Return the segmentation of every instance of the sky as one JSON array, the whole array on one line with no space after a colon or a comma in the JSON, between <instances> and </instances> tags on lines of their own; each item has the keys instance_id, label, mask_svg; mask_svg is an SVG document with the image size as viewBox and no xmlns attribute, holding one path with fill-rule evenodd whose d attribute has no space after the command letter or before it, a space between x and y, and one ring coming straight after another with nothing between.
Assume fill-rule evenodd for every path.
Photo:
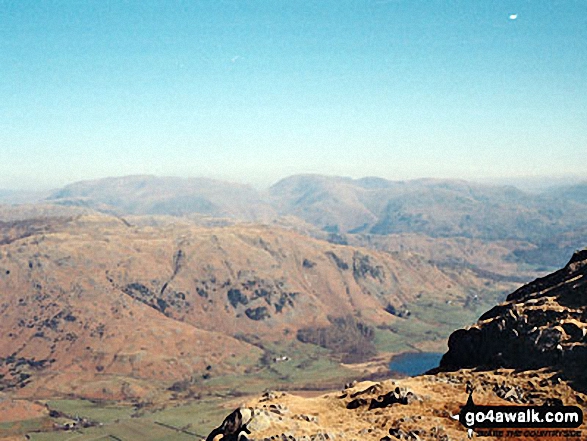
<instances>
[{"instance_id":1,"label":"sky","mask_svg":"<svg viewBox=\"0 0 587 441\"><path fill-rule=\"evenodd\" d=\"M86 179L135 174L214 177L263 187L291 174L312 173L358 177L377 176L389 179L436 178L489 179L571 175L587 177L584 164L587 148L587 3L583 0L334 0L108 1L0 0L0 188L48 188Z\"/></svg>"}]
</instances>

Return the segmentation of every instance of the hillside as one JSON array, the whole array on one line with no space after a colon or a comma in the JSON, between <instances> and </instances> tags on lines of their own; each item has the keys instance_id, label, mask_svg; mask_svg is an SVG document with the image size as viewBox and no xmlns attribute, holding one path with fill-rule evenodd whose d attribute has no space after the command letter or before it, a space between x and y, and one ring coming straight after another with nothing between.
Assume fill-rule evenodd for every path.
<instances>
[{"instance_id":1,"label":"hillside","mask_svg":"<svg viewBox=\"0 0 587 441\"><path fill-rule=\"evenodd\" d=\"M104 425L80 430L83 439L112 434L121 439L161 440L178 430L203 436L223 419L219 400L230 408L245 404L256 411L253 439L288 436L348 439L414 439L460 439L465 429L449 417L465 402L467 381L476 387L476 400L485 403L542 403L558 400L567 404L584 404L582 371L572 367L584 365L579 332L583 328L585 252L576 254L565 269L520 288L467 331L457 331L449 340L449 349L436 375L348 385L341 393L302 399L296 389L331 388L372 371L338 363L350 354L372 357L369 348L393 352L440 347L450 330L463 325L500 298L498 289L516 288L514 263L504 261L483 273L482 263L507 254L508 241L502 244L446 239L441 249L417 236L388 236L378 251L356 245L339 245L275 227L241 224L214 228L197 226L185 219L133 217L126 219L67 208L42 218L28 218L31 209L20 208L2 225L4 241L0 248L0 364L0 384L5 394L0 411L27 421L28 427L10 420L0 425L0 435L23 434L29 426L44 433L61 420L53 415L84 415ZM485 341L512 341L512 355L517 349L509 333L518 332L521 347L535 337L536 330L527 329L531 320L544 320L535 324L544 352L527 354L519 364L505 352L488 360L480 351ZM246 398L269 387L292 392ZM479 332L488 334L478 341L465 336ZM51 398L46 408L34 403L41 398ZM55 440L70 436L57 431ZM462 264L439 265L451 259Z\"/></svg>"},{"instance_id":2,"label":"hillside","mask_svg":"<svg viewBox=\"0 0 587 441\"><path fill-rule=\"evenodd\" d=\"M518 284L514 281L477 273L469 268L443 268L412 252L389 253L313 239L288 230L244 224L218 228L197 227L186 221L132 226L143 218L120 219L109 215L75 214L76 208L70 215L16 220L0 224L3 239L0 248L0 362L0 382L5 390L14 390L24 396L50 396L63 393L89 397L141 397L181 380L243 374L247 369L258 368L262 356L304 345L309 354L316 343L332 351L332 356L350 360L373 355L377 347L383 351L400 351L415 347L437 347L454 327L464 323L483 306L495 302L502 292ZM338 337L330 341L319 336L334 332ZM277 342L278 346L269 351L268 345ZM195 381L194 391L203 385Z\"/></svg>"},{"instance_id":3,"label":"hillside","mask_svg":"<svg viewBox=\"0 0 587 441\"><path fill-rule=\"evenodd\" d=\"M553 197L559 198L567 200L571 200L583 204L587 204L587 180L576 184L558 187L547 191L547 194Z\"/></svg>"},{"instance_id":4,"label":"hillside","mask_svg":"<svg viewBox=\"0 0 587 441\"><path fill-rule=\"evenodd\" d=\"M218 425L218 431L226 437L213 438L230 440L246 427L250 431L249 440L287 439L306 440L342 439L403 440L454 440L467 438L466 429L453 419L468 399L467 388L473 390L475 403L486 405L572 405L583 408L587 402L585 369L587 358L585 347L587 294L586 290L587 250L576 253L563 269L523 286L508 296L507 301L483 314L476 325L453 332L448 341L449 348L436 371L417 377L346 385L342 391L313 398L305 398L289 394L273 392L240 404L239 413L245 416L239 425ZM572 435L537 435L537 431L522 430L506 439L583 439L587 424L583 423ZM505 432L495 433L474 435L491 440L502 439ZM230 416L224 421L235 421Z\"/></svg>"},{"instance_id":5,"label":"hillside","mask_svg":"<svg viewBox=\"0 0 587 441\"><path fill-rule=\"evenodd\" d=\"M482 348L486 338L508 342L510 324L519 335L544 344L547 363L541 353L524 352L530 375L513 377L506 387L519 389L536 401L546 400L548 391L566 402L575 402L585 380L579 369L562 367L583 365L582 340L576 341L584 313L565 302L563 293L582 288L582 253L562 271L521 289L524 293L561 280L554 299L532 294L529 301L513 297L496 309L469 330L456 332L439 374L424 385L418 379L376 383L387 374L390 357L403 352L443 352L450 333L470 323L523 284L543 274L571 250L584 245L587 210L581 198L584 185L538 194L524 193L513 188L481 186L459 181L428 180L393 182L376 178L354 179L299 175L277 183L267 196L251 188L214 181L138 176L77 183L57 191L41 204L0 206L0 400L0 413L31 422L0 421L0 434L27 434L27 423L45 432L56 422L55 412L74 415L84 408L107 426L87 438L108 432L122 439L160 439L192 423L185 409L197 409L196 433L203 436L224 413L218 403L248 403L261 409L267 402L246 399L268 388L291 391L280 403L303 416L302 406L315 404L292 397L299 391L331 390L355 378L376 380L367 401L393 392L396 386L412 389L416 395L432 397L406 415L439 415L441 404L462 390L467 380L482 386L486 400L501 400L499 368L520 368L505 354L493 351L491 371L476 372L482 361L461 348ZM358 407L350 418L360 440L405 426L405 437L418 426L401 423L399 413L377 431L361 432L374 422L371 410ZM462 427L440 419L420 436L442 433L457 440ZM348 396L324 398L329 407L315 412L331 412L350 403ZM541 319L527 330L527 323L510 322L521 310ZM283 434L283 424L275 426L275 435Z\"/></svg>"},{"instance_id":6,"label":"hillside","mask_svg":"<svg viewBox=\"0 0 587 441\"><path fill-rule=\"evenodd\" d=\"M186 179L171 177L139 176L127 176L74 183L52 193L46 200L59 205L89 207L103 212L122 215L135 214L150 214L157 215L164 214L178 216L194 213L210 216L234 218L248 221L265 220L274 217L273 209L262 199L258 192L249 186L202 178L192 178Z\"/></svg>"},{"instance_id":7,"label":"hillside","mask_svg":"<svg viewBox=\"0 0 587 441\"><path fill-rule=\"evenodd\" d=\"M561 189L555 194L537 194L526 193L510 186L491 186L471 183L464 181L427 179L408 181L389 181L378 178L356 179L310 175L300 175L284 179L270 188L273 200L280 213L293 214L317 226L334 232L383 234L402 233L421 233L434 237L452 237L457 236L493 240L511 239L533 241L545 238L552 234L569 231L587 222L587 207L580 196L585 192L585 187L577 186L567 191Z\"/></svg>"},{"instance_id":8,"label":"hillside","mask_svg":"<svg viewBox=\"0 0 587 441\"><path fill-rule=\"evenodd\" d=\"M457 180L423 179L407 181L391 181L374 177L356 179L315 175L296 175L281 180L265 192L243 185L208 179L140 176L109 178L75 183L53 192L44 202L66 206L85 207L120 216L137 215L158 215L189 216L231 223L242 221L277 223L306 230L316 228L311 234L318 237L321 232L350 236L414 234L436 238L464 238L488 241L517 241L532 244L530 248L523 245L510 257L520 262L548 269L563 266L565 255L584 245L578 231L587 229L587 186L583 184L555 188L538 193L525 192L510 186L492 186ZM556 237L564 237L565 241L555 242Z\"/></svg>"}]
</instances>

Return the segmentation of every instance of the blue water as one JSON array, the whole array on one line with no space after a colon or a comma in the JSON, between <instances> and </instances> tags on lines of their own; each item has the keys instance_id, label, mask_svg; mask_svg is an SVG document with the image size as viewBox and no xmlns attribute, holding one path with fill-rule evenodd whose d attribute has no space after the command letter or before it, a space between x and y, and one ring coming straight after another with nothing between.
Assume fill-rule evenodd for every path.
<instances>
[{"instance_id":1,"label":"blue water","mask_svg":"<svg viewBox=\"0 0 587 441\"><path fill-rule=\"evenodd\" d=\"M442 357L443 353L424 352L415 353L404 353L393 357L389 365L390 371L409 376L419 375L433 368L437 367Z\"/></svg>"}]
</instances>

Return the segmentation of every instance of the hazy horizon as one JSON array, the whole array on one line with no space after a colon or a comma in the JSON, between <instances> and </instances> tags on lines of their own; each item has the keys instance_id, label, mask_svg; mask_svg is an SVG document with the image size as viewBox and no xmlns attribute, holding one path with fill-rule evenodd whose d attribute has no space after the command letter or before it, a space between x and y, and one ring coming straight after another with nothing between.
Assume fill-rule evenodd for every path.
<instances>
[{"instance_id":1,"label":"hazy horizon","mask_svg":"<svg viewBox=\"0 0 587 441\"><path fill-rule=\"evenodd\" d=\"M355 180L366 178L380 178L392 181L435 180L449 180L464 181L476 184L492 186L513 186L523 191L532 192L538 192L552 188L577 184L587 182L587 176L583 175L551 176L520 176L516 177L467 179L456 177L450 178L430 176L424 176L405 179L384 177L373 175L355 176L318 173L302 173L283 176L271 182L265 183L210 176L187 175L183 176L173 175L163 175L139 173L125 175L105 176L66 182L60 185L32 186L24 184L19 186L9 187L0 187L0 192L15 193L40 193L54 191L69 185L80 182L122 178L128 177L147 176L157 178L202 179L216 180L239 185L247 185L259 191L266 190L284 179L301 175L316 175L335 178L347 178Z\"/></svg>"},{"instance_id":2,"label":"hazy horizon","mask_svg":"<svg viewBox=\"0 0 587 441\"><path fill-rule=\"evenodd\" d=\"M0 2L0 188L47 189L89 179L136 174L167 176L200 176L266 187L284 177L304 173L403 180L428 177L504 182L520 180L561 179L585 176L583 163L587 136L587 29L582 1L426 2L422 1L276 2L184 2L180 1L108 2Z\"/></svg>"}]
</instances>

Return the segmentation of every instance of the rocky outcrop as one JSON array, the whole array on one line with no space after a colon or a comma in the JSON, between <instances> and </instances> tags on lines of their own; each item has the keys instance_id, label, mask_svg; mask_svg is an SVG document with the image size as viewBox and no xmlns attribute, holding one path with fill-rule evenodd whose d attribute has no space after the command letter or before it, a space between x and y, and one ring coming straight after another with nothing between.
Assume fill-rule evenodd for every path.
<instances>
[{"instance_id":1,"label":"rocky outcrop","mask_svg":"<svg viewBox=\"0 0 587 441\"><path fill-rule=\"evenodd\" d=\"M371 439L380 440L391 434L396 439L422 439L414 436L419 434L440 433L445 430L435 421L429 427L417 429L422 418L409 416L410 412L421 412L422 399L407 387L402 387L391 381L378 383L368 382L348 384L342 392L306 399L285 393L267 391L262 397L249 403L250 407L240 407L227 416L221 425L209 434L207 440L248 440L266 441L281 440L288 441L359 440ZM411 407L407 414L400 409ZM385 416L383 409L388 409L389 416Z\"/></svg>"},{"instance_id":2,"label":"rocky outcrop","mask_svg":"<svg viewBox=\"0 0 587 441\"><path fill-rule=\"evenodd\" d=\"M237 409L227 416L221 425L210 433L206 439L206 441L213 441L217 439L221 439L225 441L243 441L248 439L246 435L251 433L247 426L251 421L253 417L253 410L245 407L242 408Z\"/></svg>"},{"instance_id":3,"label":"rocky outcrop","mask_svg":"<svg viewBox=\"0 0 587 441\"><path fill-rule=\"evenodd\" d=\"M587 376L584 372L587 361L587 249L575 253L570 261L563 269L523 286L508 296L506 302L495 307L481 316L477 324L469 328L455 331L448 339L449 350L443 357L440 364L440 370L454 370L473 367L496 368L534 369L548 367L559 371L577 387L584 389L587 384Z\"/></svg>"},{"instance_id":4,"label":"rocky outcrop","mask_svg":"<svg viewBox=\"0 0 587 441\"><path fill-rule=\"evenodd\" d=\"M453 418L468 399L468 390L474 391L475 403L486 405L572 405L583 406L587 401L586 395L574 390L556 374L544 370L521 372L503 369L492 371L479 371L464 369L457 372L441 372L435 375L431 375L378 382L352 382L346 385L343 390L319 396L304 397L291 393L268 391L261 396L250 400L226 417L220 426L212 431L207 439L219 441L241 440L264 441L309 441L332 440L361 441L452 441L468 439L466 428ZM490 441L502 439L487 435L484 440ZM511 437L512 441L531 439ZM551 438L558 441L564 438Z\"/></svg>"}]
</instances>

